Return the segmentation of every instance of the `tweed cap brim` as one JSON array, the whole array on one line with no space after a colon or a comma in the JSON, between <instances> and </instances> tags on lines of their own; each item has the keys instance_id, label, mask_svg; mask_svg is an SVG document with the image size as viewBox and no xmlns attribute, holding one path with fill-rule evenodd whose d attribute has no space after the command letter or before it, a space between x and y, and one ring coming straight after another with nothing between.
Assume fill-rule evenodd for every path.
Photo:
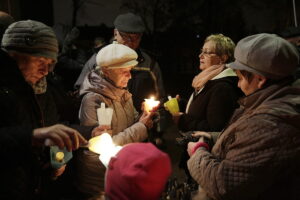
<instances>
[{"instance_id":1,"label":"tweed cap brim","mask_svg":"<svg viewBox=\"0 0 300 200\"><path fill-rule=\"evenodd\" d=\"M117 63L113 65L111 65L108 67L106 68L109 69L113 69L124 68L133 67L137 65L139 63L135 60L131 60L133 61L124 62L126 63L123 62Z\"/></svg>"},{"instance_id":2,"label":"tweed cap brim","mask_svg":"<svg viewBox=\"0 0 300 200\"><path fill-rule=\"evenodd\" d=\"M241 63L242 62L240 62L236 60L235 61L228 64L226 64L226 67L230 68L234 70L242 70L247 71L251 73L257 74L262 76L269 77L273 79L278 79L282 77L280 76L276 76L276 75L265 72L261 72L256 70L253 68L251 68L251 67Z\"/></svg>"}]
</instances>

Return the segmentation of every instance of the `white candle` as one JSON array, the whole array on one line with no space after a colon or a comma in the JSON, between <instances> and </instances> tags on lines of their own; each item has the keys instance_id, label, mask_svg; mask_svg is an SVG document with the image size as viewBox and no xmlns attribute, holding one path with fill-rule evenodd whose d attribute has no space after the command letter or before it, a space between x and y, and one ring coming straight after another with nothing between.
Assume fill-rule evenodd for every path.
<instances>
[{"instance_id":1,"label":"white candle","mask_svg":"<svg viewBox=\"0 0 300 200\"><path fill-rule=\"evenodd\" d=\"M160 101L156 101L153 96L151 97L149 98L151 99L145 99L144 109L146 112L150 112L153 108L159 105Z\"/></svg>"}]
</instances>

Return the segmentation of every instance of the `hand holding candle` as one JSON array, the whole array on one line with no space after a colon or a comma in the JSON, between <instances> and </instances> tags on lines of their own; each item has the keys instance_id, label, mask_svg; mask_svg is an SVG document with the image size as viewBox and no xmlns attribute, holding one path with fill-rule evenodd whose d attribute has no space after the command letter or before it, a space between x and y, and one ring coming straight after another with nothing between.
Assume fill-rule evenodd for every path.
<instances>
[{"instance_id":1,"label":"hand holding candle","mask_svg":"<svg viewBox=\"0 0 300 200\"><path fill-rule=\"evenodd\" d=\"M148 112L148 113L153 110L153 108L157 107L160 103L160 101L156 101L153 96L151 97L149 98L151 99L145 99L144 107L144 111Z\"/></svg>"}]
</instances>

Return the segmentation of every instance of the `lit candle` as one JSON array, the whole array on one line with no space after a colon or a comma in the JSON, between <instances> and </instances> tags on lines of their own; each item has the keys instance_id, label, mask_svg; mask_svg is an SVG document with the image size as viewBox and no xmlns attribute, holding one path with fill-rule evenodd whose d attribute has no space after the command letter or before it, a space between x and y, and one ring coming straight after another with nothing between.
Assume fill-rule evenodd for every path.
<instances>
[{"instance_id":1,"label":"lit candle","mask_svg":"<svg viewBox=\"0 0 300 200\"><path fill-rule=\"evenodd\" d=\"M151 99L145 99L144 108L144 109L146 112L150 112L153 108L159 105L160 101L158 101L154 100L154 99L153 95L152 97L149 98Z\"/></svg>"},{"instance_id":2,"label":"lit candle","mask_svg":"<svg viewBox=\"0 0 300 200\"><path fill-rule=\"evenodd\" d=\"M89 140L89 144L88 146L89 150L96 153L101 154L106 151L108 150L109 152L115 146L112 140L112 138L108 133L104 133L100 135L92 138Z\"/></svg>"},{"instance_id":3,"label":"lit candle","mask_svg":"<svg viewBox=\"0 0 300 200\"><path fill-rule=\"evenodd\" d=\"M111 157L115 156L120 150L123 147L119 146L116 146L113 141L111 135L108 134L108 133L104 133L100 135L92 138L92 139L89 140L89 147L88 145L89 150L95 153L100 154L99 158L103 165L107 167Z\"/></svg>"}]
</instances>

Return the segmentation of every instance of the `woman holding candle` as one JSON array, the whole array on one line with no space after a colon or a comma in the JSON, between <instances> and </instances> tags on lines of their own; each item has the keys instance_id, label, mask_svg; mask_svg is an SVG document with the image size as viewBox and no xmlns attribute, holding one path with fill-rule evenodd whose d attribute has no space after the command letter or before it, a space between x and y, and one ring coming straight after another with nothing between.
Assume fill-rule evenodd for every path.
<instances>
[{"instance_id":1,"label":"woman holding candle","mask_svg":"<svg viewBox=\"0 0 300 200\"><path fill-rule=\"evenodd\" d=\"M96 58L98 67L87 76L80 89L80 93L83 97L79 114L80 121L82 125L91 126L98 126L97 108L100 108L101 103L104 102L106 106L113 109L113 114L111 124L111 130L113 142L117 145L122 145L134 142L142 142L148 138L147 129L152 127L152 118L153 112L144 112L140 118L134 108L132 101L132 96L126 88L128 82L131 77L130 71L138 62L136 61L137 55L135 51L124 45L114 43L107 46L100 50ZM104 180L105 168L101 163L98 156L100 155L87 150L78 152L78 189L84 194L86 199L91 198L98 198L104 190Z\"/></svg>"}]
</instances>

